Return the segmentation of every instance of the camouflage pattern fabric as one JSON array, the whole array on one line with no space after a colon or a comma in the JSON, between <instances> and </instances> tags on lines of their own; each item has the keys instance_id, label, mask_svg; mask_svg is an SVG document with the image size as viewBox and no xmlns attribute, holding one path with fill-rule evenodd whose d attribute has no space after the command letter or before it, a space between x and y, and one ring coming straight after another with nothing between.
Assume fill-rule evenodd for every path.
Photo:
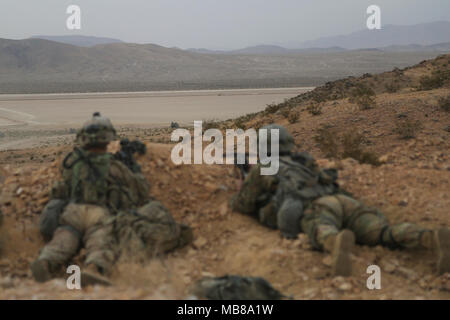
<instances>
[{"instance_id":1,"label":"camouflage pattern fabric","mask_svg":"<svg viewBox=\"0 0 450 320\"><path fill-rule=\"evenodd\" d=\"M367 207L358 201L346 195L342 194L336 182L337 176L336 172L319 169L313 157L304 152L280 157L280 168L278 174L274 176L260 176L260 165L254 166L244 182L240 191L231 200L231 207L236 211L256 217L263 224L269 227L282 229L285 225L292 226L292 211L298 221L298 228L293 231L302 231L308 234L315 249L323 249L323 242L326 237L336 234L341 230L345 228L352 230L356 236L356 241L361 244L372 245L380 244L392 248L414 248L420 246L420 237L426 230L413 224L406 223L390 226L383 214L375 209ZM287 215L283 215L283 210L287 207ZM292 229L284 231L286 233L292 233ZM286 207L287 203L292 205Z\"/></svg>"},{"instance_id":2,"label":"camouflage pattern fabric","mask_svg":"<svg viewBox=\"0 0 450 320\"><path fill-rule=\"evenodd\" d=\"M260 169L261 165L257 165L252 168L243 185L240 191L232 200L231 206L236 211L257 217L263 225L273 228L279 228L278 213L284 202L288 199L296 199L301 202L298 207L300 211L307 206L315 199L321 196L337 193L338 188L335 182L336 177L324 170L320 170L311 156L306 153L298 153L293 156L287 155L279 157L279 170L277 175L271 176L264 176L260 175ZM300 226L300 220L296 224ZM299 212L299 219L302 212Z\"/></svg>"},{"instance_id":3,"label":"camouflage pattern fabric","mask_svg":"<svg viewBox=\"0 0 450 320\"><path fill-rule=\"evenodd\" d=\"M45 241L50 241L53 235L59 224L60 217L64 210L67 204L67 200L55 199L51 199L46 205L40 215L39 226L40 232L44 238Z\"/></svg>"},{"instance_id":4,"label":"camouflage pattern fabric","mask_svg":"<svg viewBox=\"0 0 450 320\"><path fill-rule=\"evenodd\" d=\"M62 171L63 181L58 182L53 186L51 194L51 199L58 199L69 200L76 203L89 203L104 206L113 212L126 209L133 208L144 205L149 199L149 184L143 175L139 173L132 173L122 162L113 159L112 154L108 153L100 154L89 152L75 147L75 151L69 154L65 159Z\"/></svg>"},{"instance_id":5,"label":"camouflage pattern fabric","mask_svg":"<svg viewBox=\"0 0 450 320\"><path fill-rule=\"evenodd\" d=\"M374 246L379 244L391 248L421 248L421 235L427 230L411 223L402 223L391 226L383 214L375 208L371 208L356 200L345 195L336 195L332 196L321 197L314 201L305 211L305 215L301 222L301 226L303 231L308 234L314 248L322 250L325 239L331 235L336 235L341 229L348 229L354 232L357 243L364 245Z\"/></svg>"},{"instance_id":6,"label":"camouflage pattern fabric","mask_svg":"<svg viewBox=\"0 0 450 320\"><path fill-rule=\"evenodd\" d=\"M117 236L120 252L134 255L141 252L145 252L150 255L154 255L167 252L183 246L192 241L192 230L187 226L176 223L169 211L158 201L151 201L137 210L125 211L121 212L109 221L114 225L114 232Z\"/></svg>"},{"instance_id":7,"label":"camouflage pattern fabric","mask_svg":"<svg viewBox=\"0 0 450 320\"><path fill-rule=\"evenodd\" d=\"M65 209L60 218L60 225L56 230L51 241L42 249L38 258L49 262L51 269L56 271L58 267L66 264L70 259L76 255L83 245L86 249L86 258L85 262L87 265L92 264L96 265L103 273L107 274L110 270L115 257L113 247L114 241L111 226L106 223L110 214L108 210L100 206L85 204L77 204L71 203Z\"/></svg>"},{"instance_id":8,"label":"camouflage pattern fabric","mask_svg":"<svg viewBox=\"0 0 450 320\"><path fill-rule=\"evenodd\" d=\"M226 276L214 278L210 277L203 278L196 282L191 289L192 293L199 298L214 300L279 300L285 297L285 296L271 286L269 282L262 278L258 277L245 277L233 275L226 275Z\"/></svg>"}]
</instances>

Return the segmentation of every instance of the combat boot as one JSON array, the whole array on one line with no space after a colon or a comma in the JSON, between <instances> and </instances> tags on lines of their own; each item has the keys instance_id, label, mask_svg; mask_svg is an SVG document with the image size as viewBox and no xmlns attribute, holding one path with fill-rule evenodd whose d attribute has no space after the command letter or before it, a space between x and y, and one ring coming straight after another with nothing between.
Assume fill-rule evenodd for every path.
<instances>
[{"instance_id":1,"label":"combat boot","mask_svg":"<svg viewBox=\"0 0 450 320\"><path fill-rule=\"evenodd\" d=\"M326 238L324 242L324 250L332 254L332 271L334 275L339 276L350 276L352 271L351 254L355 241L355 237L352 231L348 230L344 230L336 235L332 235Z\"/></svg>"},{"instance_id":2,"label":"combat boot","mask_svg":"<svg viewBox=\"0 0 450 320\"><path fill-rule=\"evenodd\" d=\"M437 257L437 273L442 274L450 271L450 229L443 228L438 230L424 232L421 238L421 245L426 248L434 251Z\"/></svg>"},{"instance_id":3,"label":"combat boot","mask_svg":"<svg viewBox=\"0 0 450 320\"><path fill-rule=\"evenodd\" d=\"M96 285L96 284L104 286L111 286L112 284L105 276L101 275L99 271L97 266L93 264L91 264L87 266L81 271L81 286L84 287L91 285Z\"/></svg>"},{"instance_id":4,"label":"combat boot","mask_svg":"<svg viewBox=\"0 0 450 320\"><path fill-rule=\"evenodd\" d=\"M38 259L31 263L30 268L33 276L36 281L42 283L50 280L53 278L48 261L42 259Z\"/></svg>"}]
</instances>

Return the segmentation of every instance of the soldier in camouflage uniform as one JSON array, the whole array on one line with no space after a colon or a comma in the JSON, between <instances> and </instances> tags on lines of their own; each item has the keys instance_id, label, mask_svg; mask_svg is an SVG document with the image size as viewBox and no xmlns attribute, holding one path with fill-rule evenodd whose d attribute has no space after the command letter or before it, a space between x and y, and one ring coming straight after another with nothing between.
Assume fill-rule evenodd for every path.
<instances>
[{"instance_id":1,"label":"soldier in camouflage uniform","mask_svg":"<svg viewBox=\"0 0 450 320\"><path fill-rule=\"evenodd\" d=\"M74 257L83 245L86 250L85 267L82 273L82 284L97 283L108 284L107 278L101 277L110 273L113 264L119 253L119 246L131 248L128 244L133 243L134 250L139 243L139 249L158 250L164 252L185 244L192 239L192 233L189 227L175 223L169 211L160 203L149 198L149 183L140 172L140 166L133 166L134 172L123 163L115 159L114 155L106 151L108 143L116 138L116 132L109 119L103 117L98 113L94 113L92 120L88 121L78 133L74 150L66 156L63 162L62 173L62 181L56 182L51 191L51 200L43 211L40 222L41 232L50 242L42 249L38 258L30 267L36 280L42 282L51 279L54 272Z\"/></svg>"},{"instance_id":2,"label":"soldier in camouflage uniform","mask_svg":"<svg viewBox=\"0 0 450 320\"><path fill-rule=\"evenodd\" d=\"M419 248L435 250L438 256L437 268L439 274L450 271L450 230L446 228L434 231L425 229L412 223L389 224L386 218L379 210L372 208L353 198L340 188L336 182L338 173L334 170L324 170L319 168L312 156L306 153L293 153L294 140L284 127L277 125L269 125L262 129L278 129L280 137L279 146L279 172L272 176L260 175L260 165L254 166L250 171L239 192L231 200L231 205L234 210L258 218L261 223L269 227L279 229L284 237L296 238L299 232L307 233L314 249L331 253L333 258L332 266L334 274L346 276L351 274L350 252L355 241L360 244L372 246L381 245L391 248ZM269 135L268 150L270 150L270 135Z\"/></svg>"}]
</instances>

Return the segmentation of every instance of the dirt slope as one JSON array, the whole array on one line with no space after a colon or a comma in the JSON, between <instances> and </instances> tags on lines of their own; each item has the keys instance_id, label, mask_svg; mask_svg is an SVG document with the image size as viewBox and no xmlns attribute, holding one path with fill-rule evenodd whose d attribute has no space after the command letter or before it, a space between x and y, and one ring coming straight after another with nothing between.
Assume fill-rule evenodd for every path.
<instances>
[{"instance_id":1,"label":"dirt slope","mask_svg":"<svg viewBox=\"0 0 450 320\"><path fill-rule=\"evenodd\" d=\"M380 247L370 248L359 245L354 252L354 274L350 278L332 277L329 272L329 256L312 250L305 235L293 241L281 239L278 232L264 228L252 219L230 211L226 203L238 186L233 167L216 165L174 166L169 157L172 145L162 142L168 139L169 130L156 132L136 130L125 135L162 143L148 142L148 154L139 160L146 176L152 184L151 193L169 208L177 220L189 224L194 228L195 240L193 244L179 251L141 263L120 261L112 278L116 286L109 288L94 287L79 291L67 291L64 280L54 280L45 284L36 284L31 278L27 265L36 257L43 242L36 227L39 213L47 201L51 181L58 177L58 167L64 153L70 150L70 144L0 153L2 192L0 204L5 215L6 247L0 262L0 299L24 298L101 299L137 299L182 298L187 296L187 287L195 280L206 275L241 274L265 277L278 289L296 299L450 299L450 275L435 276L432 255L426 252L393 251ZM445 69L450 63L450 54L403 71L398 83L400 87L396 93L387 93L382 82L390 83L393 73L354 79L339 81L287 102L274 112L265 112L239 120L247 127L263 125L272 121L286 125L301 149L310 151L322 166L340 168L340 184L368 204L379 207L392 222L410 221L432 228L450 225L450 189L449 132L445 130L450 124L449 114L438 105L439 98L450 94L449 86L445 84L436 89L421 91L415 90L421 76L432 73L435 69ZM359 164L355 159L327 159L313 137L324 123L330 125L339 132L351 130L365 135L363 147L377 155L382 165ZM355 104L348 101L348 93L341 86L345 81L358 82L371 81L376 92L376 107L361 111ZM372 264L378 264L382 270L382 289L371 291L366 288L366 267ZM421 129L416 131L416 138L402 139L395 131L398 121L420 121ZM322 114L314 116L308 112L308 106L318 93L323 97ZM299 120L291 125L282 114L286 106L299 113Z\"/></svg>"}]
</instances>

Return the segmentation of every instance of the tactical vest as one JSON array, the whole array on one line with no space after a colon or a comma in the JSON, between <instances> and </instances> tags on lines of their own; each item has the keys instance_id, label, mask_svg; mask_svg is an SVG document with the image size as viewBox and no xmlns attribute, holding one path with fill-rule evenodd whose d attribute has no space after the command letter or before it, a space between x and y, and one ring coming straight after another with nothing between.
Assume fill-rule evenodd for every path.
<instances>
[{"instance_id":1,"label":"tactical vest","mask_svg":"<svg viewBox=\"0 0 450 320\"><path fill-rule=\"evenodd\" d=\"M337 193L339 188L336 182L337 174L330 171L325 171L321 170L316 166L313 158L308 153L298 153L298 154L286 156L280 156L279 161L279 170L277 176L278 184L273 200L276 207L281 206L283 200L289 197L302 200L304 208L314 200L322 196L329 195Z\"/></svg>"},{"instance_id":2,"label":"tactical vest","mask_svg":"<svg viewBox=\"0 0 450 320\"><path fill-rule=\"evenodd\" d=\"M108 177L112 155L108 153L102 154L95 154L76 149L71 155L70 163L67 163L68 156L64 162L65 169L72 169L70 185L70 202L102 205L106 205L108 194Z\"/></svg>"}]
</instances>

